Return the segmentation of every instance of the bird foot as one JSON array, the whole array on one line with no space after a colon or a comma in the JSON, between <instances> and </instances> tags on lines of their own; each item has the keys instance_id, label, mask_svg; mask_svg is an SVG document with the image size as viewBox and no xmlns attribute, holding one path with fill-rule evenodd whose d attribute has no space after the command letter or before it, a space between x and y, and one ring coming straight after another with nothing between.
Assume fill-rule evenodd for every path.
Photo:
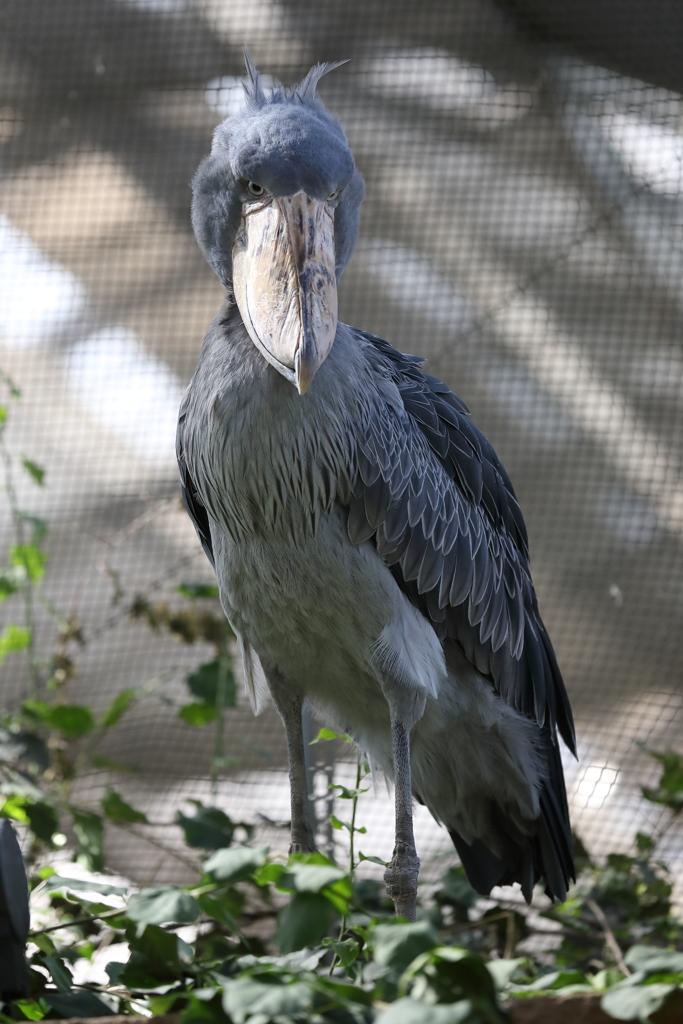
<instances>
[{"instance_id":1,"label":"bird foot","mask_svg":"<svg viewBox=\"0 0 683 1024\"><path fill-rule=\"evenodd\" d=\"M394 902L396 915L407 917L411 922L416 920L416 909L417 887L420 861L413 846L398 841L395 846L393 857L384 875L387 893Z\"/></svg>"},{"instance_id":2,"label":"bird foot","mask_svg":"<svg viewBox=\"0 0 683 1024\"><path fill-rule=\"evenodd\" d=\"M298 853L316 852L317 848L313 839L312 838L300 841L292 841L289 848L289 854Z\"/></svg>"}]
</instances>

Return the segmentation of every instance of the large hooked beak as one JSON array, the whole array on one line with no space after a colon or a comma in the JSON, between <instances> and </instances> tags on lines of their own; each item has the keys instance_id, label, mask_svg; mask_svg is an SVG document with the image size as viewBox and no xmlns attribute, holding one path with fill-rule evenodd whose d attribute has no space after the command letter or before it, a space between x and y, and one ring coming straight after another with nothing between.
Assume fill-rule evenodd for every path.
<instances>
[{"instance_id":1,"label":"large hooked beak","mask_svg":"<svg viewBox=\"0 0 683 1024\"><path fill-rule=\"evenodd\" d=\"M236 301L250 338L269 362L303 394L309 387L316 371L329 353L335 338L337 323L337 289L336 284L333 210L327 203L313 199L302 191L288 198L268 198L266 202L245 205L232 253L233 284Z\"/></svg>"}]
</instances>

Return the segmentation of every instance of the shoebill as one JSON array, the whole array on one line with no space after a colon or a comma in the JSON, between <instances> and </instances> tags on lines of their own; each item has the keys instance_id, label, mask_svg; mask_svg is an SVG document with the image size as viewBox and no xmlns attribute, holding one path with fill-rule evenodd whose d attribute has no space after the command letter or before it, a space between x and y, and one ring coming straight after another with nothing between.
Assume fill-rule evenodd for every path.
<instances>
[{"instance_id":1,"label":"shoebill","mask_svg":"<svg viewBox=\"0 0 683 1024\"><path fill-rule=\"evenodd\" d=\"M248 54L245 108L216 127L212 148L193 179L192 223L201 250L225 287L226 301L208 331L193 378L180 408L177 448L185 504L217 576L222 605L242 649L246 684L255 713L272 697L286 730L291 788L291 852L315 849L307 808L302 720L304 700L327 726L348 733L395 785L395 847L384 878L398 914L414 920L419 864L413 829L413 797L448 829L471 884L480 893L518 882L527 901L541 878L550 897L563 901L574 871L566 796L557 733L575 751L571 710L551 643L541 619L530 574L526 527L508 475L463 402L422 367L422 358L401 354L382 339L337 320L337 285L356 243L364 185L340 123L315 95L318 80L336 65L316 65L299 85L265 92Z\"/></svg>"}]
</instances>

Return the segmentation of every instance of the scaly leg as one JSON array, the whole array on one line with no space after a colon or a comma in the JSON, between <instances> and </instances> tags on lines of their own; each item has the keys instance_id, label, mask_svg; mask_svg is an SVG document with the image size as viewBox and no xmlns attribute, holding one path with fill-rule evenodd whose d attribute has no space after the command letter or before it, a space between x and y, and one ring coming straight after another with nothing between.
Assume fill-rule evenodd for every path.
<instances>
[{"instance_id":1,"label":"scaly leg","mask_svg":"<svg viewBox=\"0 0 683 1024\"><path fill-rule=\"evenodd\" d=\"M302 718L303 699L293 693L278 671L266 671L267 678L274 702L285 727L288 755L291 805L291 841L289 852L314 852L316 848L314 835L310 823Z\"/></svg>"},{"instance_id":2,"label":"scaly leg","mask_svg":"<svg viewBox=\"0 0 683 1024\"><path fill-rule=\"evenodd\" d=\"M395 809L396 813L395 844L393 857L384 875L388 895L392 898L397 916L407 917L411 921L415 921L418 876L420 864L415 847L413 828L409 731L402 722L392 719L392 742L395 782Z\"/></svg>"}]
</instances>

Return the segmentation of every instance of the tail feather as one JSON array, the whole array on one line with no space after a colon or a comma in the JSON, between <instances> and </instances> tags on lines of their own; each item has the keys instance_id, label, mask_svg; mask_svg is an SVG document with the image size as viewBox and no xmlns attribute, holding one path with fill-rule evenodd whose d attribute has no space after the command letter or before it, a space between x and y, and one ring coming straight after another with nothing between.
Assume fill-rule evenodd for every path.
<instances>
[{"instance_id":1,"label":"tail feather","mask_svg":"<svg viewBox=\"0 0 683 1024\"><path fill-rule=\"evenodd\" d=\"M520 836L519 830L506 817L504 808L497 806L494 815L501 837L500 846L504 851L504 856L495 855L479 838L468 844L456 830L448 830L473 889L482 895L489 895L494 886L520 883L525 900L531 902L534 886L542 877L545 881L545 892L551 899L564 902L569 884L575 877L567 802L559 750L548 729L542 731L542 748L547 760L548 772L540 798L540 814L535 824L535 831L527 838Z\"/></svg>"}]
</instances>

